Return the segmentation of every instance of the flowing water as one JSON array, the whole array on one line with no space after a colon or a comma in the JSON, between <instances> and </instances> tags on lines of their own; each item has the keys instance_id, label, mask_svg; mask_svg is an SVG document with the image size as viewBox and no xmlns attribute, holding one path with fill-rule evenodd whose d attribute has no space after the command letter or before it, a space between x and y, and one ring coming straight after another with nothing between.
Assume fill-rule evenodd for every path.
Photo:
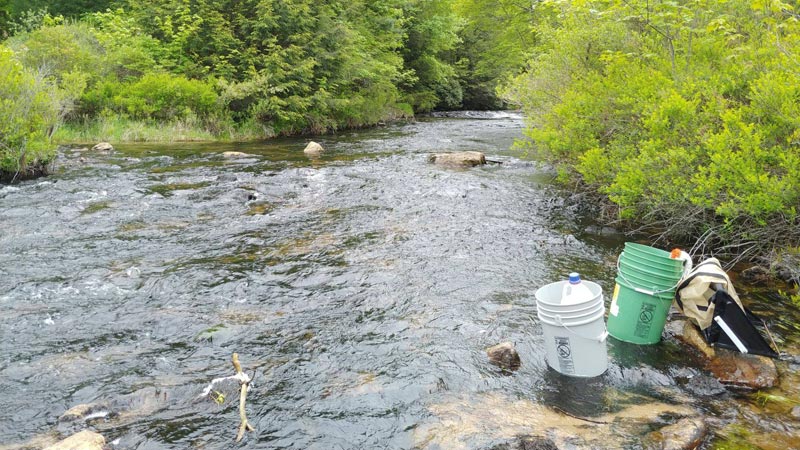
<instances>
[{"instance_id":1,"label":"flowing water","mask_svg":"<svg viewBox=\"0 0 800 450\"><path fill-rule=\"evenodd\" d=\"M541 326L534 320L533 291L576 270L610 290L624 236L593 224L552 184L553 171L525 160L510 146L521 135L522 118L508 112L422 119L418 122L320 138L328 152L316 160L303 156L303 138L243 144L120 145L112 155L65 149L54 176L0 189L0 445L23 442L42 434L91 427L120 449L249 448L322 449L488 448L523 434L546 436L554 429L607 439L608 446L636 448L654 425L587 427L571 416L604 417L639 406L658 412L661 426L689 408L716 419L706 448L755 436L796 435L800 428L789 412L797 395L797 361L779 363L791 382L770 392L783 403L741 392L698 398L681 381L703 374L674 342L639 348L609 341L610 371L589 382L566 380L545 366ZM211 379L234 374L230 359L235 351L253 380L246 406L255 430L233 445L238 419L238 391L230 389L221 405L198 397ZM781 297L770 297L764 312L777 323L776 338L790 349L798 349L800 314ZM468 170L441 168L426 162L430 152L480 150L496 163ZM520 369L508 376L487 361L485 348L503 341L514 341L523 361ZM56 420L67 408L84 403L100 404L113 414L74 425ZM245 152L249 158L224 158L223 151Z\"/></svg>"}]
</instances>

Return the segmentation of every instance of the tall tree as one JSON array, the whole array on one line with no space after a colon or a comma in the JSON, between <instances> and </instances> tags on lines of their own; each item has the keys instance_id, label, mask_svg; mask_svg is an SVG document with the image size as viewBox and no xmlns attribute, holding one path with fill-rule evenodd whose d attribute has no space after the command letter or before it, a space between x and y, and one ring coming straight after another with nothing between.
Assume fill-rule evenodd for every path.
<instances>
[{"instance_id":1,"label":"tall tree","mask_svg":"<svg viewBox=\"0 0 800 450\"><path fill-rule=\"evenodd\" d=\"M9 33L8 26L11 16L11 5L9 0L0 0L0 40L6 39Z\"/></svg>"},{"instance_id":2,"label":"tall tree","mask_svg":"<svg viewBox=\"0 0 800 450\"><path fill-rule=\"evenodd\" d=\"M115 0L11 0L11 11L15 16L20 14L24 11L46 9L50 13L54 15L61 15L69 17L76 17L88 12L92 12L101 11L111 7Z\"/></svg>"}]
</instances>

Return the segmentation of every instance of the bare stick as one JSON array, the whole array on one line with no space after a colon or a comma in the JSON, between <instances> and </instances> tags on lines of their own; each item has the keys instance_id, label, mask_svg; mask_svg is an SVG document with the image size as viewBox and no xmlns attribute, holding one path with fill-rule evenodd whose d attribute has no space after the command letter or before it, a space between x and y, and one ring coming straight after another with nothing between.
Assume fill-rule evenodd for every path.
<instances>
[{"instance_id":1,"label":"bare stick","mask_svg":"<svg viewBox=\"0 0 800 450\"><path fill-rule=\"evenodd\" d=\"M236 377L240 380L241 388L239 408L241 423L239 427L236 439L238 443L243 437L245 431L254 431L254 428L249 423L246 416L245 403L250 379L242 370L238 357L238 353L233 353L232 361L236 372Z\"/></svg>"}]
</instances>

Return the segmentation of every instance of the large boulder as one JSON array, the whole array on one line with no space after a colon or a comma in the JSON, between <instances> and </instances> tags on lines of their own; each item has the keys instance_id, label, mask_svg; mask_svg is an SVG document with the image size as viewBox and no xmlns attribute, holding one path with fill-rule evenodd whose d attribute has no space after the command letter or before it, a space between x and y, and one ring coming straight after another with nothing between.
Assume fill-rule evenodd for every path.
<instances>
[{"instance_id":1,"label":"large boulder","mask_svg":"<svg viewBox=\"0 0 800 450\"><path fill-rule=\"evenodd\" d=\"M97 433L88 430L84 430L63 440L45 448L44 450L103 450L105 444L105 440L103 436Z\"/></svg>"},{"instance_id":2,"label":"large boulder","mask_svg":"<svg viewBox=\"0 0 800 450\"><path fill-rule=\"evenodd\" d=\"M486 164L485 154L475 151L463 151L465 152L441 153L433 154L429 156L428 161L435 164L439 165L455 167L472 167Z\"/></svg>"},{"instance_id":3,"label":"large boulder","mask_svg":"<svg viewBox=\"0 0 800 450\"><path fill-rule=\"evenodd\" d=\"M106 153L110 152L114 150L114 148L110 143L106 142L100 142L92 147L92 151Z\"/></svg>"},{"instance_id":4,"label":"large boulder","mask_svg":"<svg viewBox=\"0 0 800 450\"><path fill-rule=\"evenodd\" d=\"M308 156L318 156L322 154L325 150L320 144L313 141L310 141L304 149L304 154Z\"/></svg>"},{"instance_id":5,"label":"large boulder","mask_svg":"<svg viewBox=\"0 0 800 450\"><path fill-rule=\"evenodd\" d=\"M247 158L253 156L246 153L235 151L226 151L222 154L224 158L228 159Z\"/></svg>"},{"instance_id":6,"label":"large boulder","mask_svg":"<svg viewBox=\"0 0 800 450\"><path fill-rule=\"evenodd\" d=\"M506 371L515 371L520 367L521 361L518 353L511 342L505 342L491 347L487 349L487 354L491 363Z\"/></svg>"},{"instance_id":7,"label":"large boulder","mask_svg":"<svg viewBox=\"0 0 800 450\"><path fill-rule=\"evenodd\" d=\"M688 321L674 321L669 325L668 332L681 342L697 350L701 355L704 368L725 385L753 389L769 388L775 386L779 380L777 369L773 360L763 356L739 353L725 349L711 347L705 341L698 328L692 323Z\"/></svg>"}]
</instances>

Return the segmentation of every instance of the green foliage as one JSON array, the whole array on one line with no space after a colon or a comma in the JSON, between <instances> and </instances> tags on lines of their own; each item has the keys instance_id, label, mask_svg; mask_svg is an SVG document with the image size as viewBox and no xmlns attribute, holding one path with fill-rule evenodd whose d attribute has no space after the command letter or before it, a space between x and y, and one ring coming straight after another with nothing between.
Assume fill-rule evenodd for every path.
<instances>
[{"instance_id":1,"label":"green foliage","mask_svg":"<svg viewBox=\"0 0 800 450\"><path fill-rule=\"evenodd\" d=\"M528 72L518 77L504 94L523 104L532 120L528 135L530 148L580 179L587 188L606 194L621 218L644 221L674 236L696 236L714 228L717 241L735 251L766 252L777 242L796 243L800 184L800 78L795 70L800 50L800 29L789 4L743 0L697 0L677 2L614 1L572 2L558 0L543 2L536 26L539 38Z\"/></svg>"},{"instance_id":2,"label":"green foliage","mask_svg":"<svg viewBox=\"0 0 800 450\"><path fill-rule=\"evenodd\" d=\"M0 0L0 41L8 37L10 33L11 9L10 0Z\"/></svg>"},{"instance_id":3,"label":"green foliage","mask_svg":"<svg viewBox=\"0 0 800 450\"><path fill-rule=\"evenodd\" d=\"M8 44L14 49L25 66L31 68L42 71L49 76L59 79L66 73L78 71L86 73L97 74L102 70L102 55L104 50L88 25L77 23L64 23L63 18L53 18L47 15L44 20L47 25L31 32L16 36Z\"/></svg>"},{"instance_id":4,"label":"green foliage","mask_svg":"<svg viewBox=\"0 0 800 450\"><path fill-rule=\"evenodd\" d=\"M108 122L112 117L144 123L152 121L201 123L213 132L235 129L262 130L264 135L315 133L369 125L438 108L461 108L466 100L480 107L500 106L492 90L505 68L521 66L524 44L513 37L528 31L528 11L517 18L512 2L504 0L502 15L484 0L240 0L72 0L11 0L13 35L9 43L27 68L39 70L65 94L61 114L74 123ZM514 62L502 63L504 53L513 53ZM489 10L491 19L481 17Z\"/></svg>"},{"instance_id":5,"label":"green foliage","mask_svg":"<svg viewBox=\"0 0 800 450\"><path fill-rule=\"evenodd\" d=\"M454 0L453 5L454 11L465 20L459 32L461 43L454 52L454 65L463 93L463 106L468 109L496 109L505 106L495 93L497 85L511 75L517 75L525 65L529 50L536 43L532 22L534 15L534 3L526 4L513 0Z\"/></svg>"},{"instance_id":6,"label":"green foliage","mask_svg":"<svg viewBox=\"0 0 800 450\"><path fill-rule=\"evenodd\" d=\"M136 81L125 83L110 81L102 82L86 96L86 102L94 110L110 110L134 119L154 119L164 121L175 119L183 119L194 116L204 118L210 116L217 103L217 95L212 86L205 82L166 73L148 74Z\"/></svg>"},{"instance_id":7,"label":"green foliage","mask_svg":"<svg viewBox=\"0 0 800 450\"><path fill-rule=\"evenodd\" d=\"M11 8L15 16L18 16L26 11L35 11L45 9L54 15L62 15L68 17L76 17L88 12L101 11L110 7L113 0L10 0Z\"/></svg>"},{"instance_id":8,"label":"green foliage","mask_svg":"<svg viewBox=\"0 0 800 450\"><path fill-rule=\"evenodd\" d=\"M24 175L31 170L40 170L55 157L55 149L50 142L50 132L58 125L59 115L60 97L54 86L39 74L27 70L16 60L12 51L4 46L0 45L0 173L4 177L17 178Z\"/></svg>"}]
</instances>

